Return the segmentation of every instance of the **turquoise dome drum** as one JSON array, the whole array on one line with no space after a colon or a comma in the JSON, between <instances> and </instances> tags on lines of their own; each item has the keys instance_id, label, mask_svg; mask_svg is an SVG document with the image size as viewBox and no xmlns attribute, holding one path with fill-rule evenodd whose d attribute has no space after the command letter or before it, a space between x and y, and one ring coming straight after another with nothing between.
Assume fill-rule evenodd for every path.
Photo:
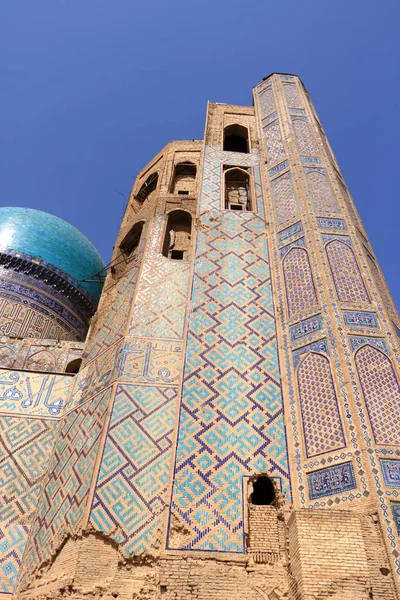
<instances>
[{"instance_id":1,"label":"turquoise dome drum","mask_svg":"<svg viewBox=\"0 0 400 600\"><path fill-rule=\"evenodd\" d=\"M104 262L92 243L72 225L61 219L50 214L37 210L14 207L2 207L0 211L0 335L11 335L19 337L36 337L54 339L70 339L83 340L86 334L89 320L95 311L102 288L101 279L96 275L104 269Z\"/></svg>"}]
</instances>

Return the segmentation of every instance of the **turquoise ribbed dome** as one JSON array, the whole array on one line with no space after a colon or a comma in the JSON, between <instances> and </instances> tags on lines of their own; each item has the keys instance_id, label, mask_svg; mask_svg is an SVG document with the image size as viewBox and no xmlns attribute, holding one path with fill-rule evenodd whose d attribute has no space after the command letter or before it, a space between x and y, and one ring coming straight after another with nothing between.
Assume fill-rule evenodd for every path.
<instances>
[{"instance_id":1,"label":"turquoise ribbed dome","mask_svg":"<svg viewBox=\"0 0 400 600\"><path fill-rule=\"evenodd\" d=\"M104 263L100 255L92 243L85 236L69 223L51 214L36 210L16 207L1 207L0 212L0 252L10 249L33 256L67 273L78 281L89 278L104 268ZM102 286L96 283L79 282L79 285L88 291L92 297L98 300Z\"/></svg>"}]
</instances>

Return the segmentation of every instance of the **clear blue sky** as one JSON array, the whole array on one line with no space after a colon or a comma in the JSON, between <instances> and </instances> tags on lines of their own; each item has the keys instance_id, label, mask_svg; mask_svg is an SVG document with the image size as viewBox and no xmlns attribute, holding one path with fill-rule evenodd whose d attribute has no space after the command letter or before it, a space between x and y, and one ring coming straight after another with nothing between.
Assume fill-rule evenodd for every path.
<instances>
[{"instance_id":1,"label":"clear blue sky","mask_svg":"<svg viewBox=\"0 0 400 600\"><path fill-rule=\"evenodd\" d=\"M299 73L310 93L361 214L398 306L400 302L400 281L398 277L399 201L399 39L400 0L206 0L200 1L74 0L2 0L0 8L1 145L0 166L1 205L30 207L48 211L74 224L94 242L105 260L109 259L126 200L116 191L128 196L136 172L171 139L202 139L207 100L237 104L251 104L251 88L271 71Z\"/></svg>"}]
</instances>

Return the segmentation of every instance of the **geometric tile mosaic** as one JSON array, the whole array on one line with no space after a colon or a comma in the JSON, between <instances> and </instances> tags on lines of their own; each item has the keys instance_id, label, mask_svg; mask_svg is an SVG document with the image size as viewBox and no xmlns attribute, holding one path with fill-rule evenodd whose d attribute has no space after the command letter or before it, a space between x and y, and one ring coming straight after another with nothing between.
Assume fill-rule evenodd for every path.
<instances>
[{"instance_id":1,"label":"geometric tile mosaic","mask_svg":"<svg viewBox=\"0 0 400 600\"><path fill-rule=\"evenodd\" d=\"M333 213L338 212L338 207L325 171L324 169L305 169L308 181L312 195L316 211L320 213L328 212L329 213ZM324 220L324 226L334 225L333 221Z\"/></svg>"},{"instance_id":2,"label":"geometric tile mosaic","mask_svg":"<svg viewBox=\"0 0 400 600\"><path fill-rule=\"evenodd\" d=\"M376 444L400 445L400 414L398 408L400 404L400 388L391 361L384 353L368 344L356 351L355 360L361 385L373 434Z\"/></svg>"},{"instance_id":3,"label":"geometric tile mosaic","mask_svg":"<svg viewBox=\"0 0 400 600\"><path fill-rule=\"evenodd\" d=\"M55 436L58 425L57 421L44 419L27 419L19 417L2 416L0 423L0 539L0 592L12 594L34 514L51 453L53 448Z\"/></svg>"},{"instance_id":4,"label":"geometric tile mosaic","mask_svg":"<svg viewBox=\"0 0 400 600\"><path fill-rule=\"evenodd\" d=\"M290 317L316 306L318 302L314 285L313 278L307 252L304 248L292 247L283 260L283 268L288 309L289 317Z\"/></svg>"},{"instance_id":5,"label":"geometric tile mosaic","mask_svg":"<svg viewBox=\"0 0 400 600\"><path fill-rule=\"evenodd\" d=\"M157 215L153 220L150 242L142 269L129 330L129 335L137 337L146 337L182 339L185 317L185 310L187 299L187 290L190 271L190 264L186 261L176 261L165 258L160 251L162 233L165 219L164 215ZM169 282L168 290L165 289L165 281Z\"/></svg>"},{"instance_id":6,"label":"geometric tile mosaic","mask_svg":"<svg viewBox=\"0 0 400 600\"><path fill-rule=\"evenodd\" d=\"M294 236L303 232L303 229L301 221L298 222L283 230L278 233L278 244L282 244L287 240Z\"/></svg>"},{"instance_id":7,"label":"geometric tile mosaic","mask_svg":"<svg viewBox=\"0 0 400 600\"><path fill-rule=\"evenodd\" d=\"M172 518L177 518L189 532L183 545L184 549L244 552L243 530L242 478L267 470L270 475L280 477L285 494L289 494L286 445L268 257L265 242L265 222L253 213L225 213L209 212L203 218L204 230L198 231L197 248L182 397L172 501ZM169 537L168 548L176 548L174 540Z\"/></svg>"},{"instance_id":8,"label":"geometric tile mosaic","mask_svg":"<svg viewBox=\"0 0 400 600\"><path fill-rule=\"evenodd\" d=\"M266 142L268 159L270 164L273 164L277 162L282 161L285 155L285 152L281 136L280 128L278 120L276 120L264 128L265 138Z\"/></svg>"},{"instance_id":9,"label":"geometric tile mosaic","mask_svg":"<svg viewBox=\"0 0 400 600\"><path fill-rule=\"evenodd\" d=\"M301 361L297 371L298 386L306 452L307 458L327 452L343 448L346 444L332 375L329 360L326 356L312 352L308 354Z\"/></svg>"},{"instance_id":10,"label":"geometric tile mosaic","mask_svg":"<svg viewBox=\"0 0 400 600\"><path fill-rule=\"evenodd\" d=\"M305 118L297 117L292 117L292 122L293 128L297 142L298 147L300 152L306 154L315 154L317 151L315 144L314 139L307 121Z\"/></svg>"},{"instance_id":11,"label":"geometric tile mosaic","mask_svg":"<svg viewBox=\"0 0 400 600\"><path fill-rule=\"evenodd\" d=\"M150 386L137 386L128 384L118 386L92 506L90 519L93 525L103 532L109 532L118 528L118 533L114 538L126 555L137 554L150 548L160 526L163 511L167 500L166 496L172 464L172 445L175 421L177 392L176 388L161 388Z\"/></svg>"},{"instance_id":12,"label":"geometric tile mosaic","mask_svg":"<svg viewBox=\"0 0 400 600\"><path fill-rule=\"evenodd\" d=\"M259 93L262 118L268 115L275 110L275 106L272 88L273 87L269 86Z\"/></svg>"},{"instance_id":13,"label":"geometric tile mosaic","mask_svg":"<svg viewBox=\"0 0 400 600\"><path fill-rule=\"evenodd\" d=\"M313 500L325 496L342 493L357 487L354 471L352 463L348 462L340 465L333 466L308 474L309 495L311 500Z\"/></svg>"},{"instance_id":14,"label":"geometric tile mosaic","mask_svg":"<svg viewBox=\"0 0 400 600\"><path fill-rule=\"evenodd\" d=\"M290 173L286 173L272 182L272 188L274 200L277 224L279 225L296 217L297 215L297 205L293 187L290 176Z\"/></svg>"},{"instance_id":15,"label":"geometric tile mosaic","mask_svg":"<svg viewBox=\"0 0 400 600\"><path fill-rule=\"evenodd\" d=\"M22 582L27 577L31 569L46 560L59 545L68 527L77 530L79 526L87 500L87 495L92 479L102 431L110 399L110 388L108 388L63 418L56 440L54 451L49 467L48 475L44 483L44 490L40 500L36 517L31 530L32 534L28 541L21 570Z\"/></svg>"},{"instance_id":16,"label":"geometric tile mosaic","mask_svg":"<svg viewBox=\"0 0 400 600\"><path fill-rule=\"evenodd\" d=\"M297 88L295 83L290 84L286 83L287 84L283 84L283 87L287 103L289 107L300 107L303 105L302 104L299 97L297 92Z\"/></svg>"},{"instance_id":17,"label":"geometric tile mosaic","mask_svg":"<svg viewBox=\"0 0 400 600\"><path fill-rule=\"evenodd\" d=\"M221 169L223 164L248 167L253 167L256 191L256 202L257 212L262 216L264 211L261 191L259 171L259 156L257 152L247 153L230 152L224 151L217 147L206 146L204 156L204 167L201 192L200 203L202 211L215 209L220 211L222 204Z\"/></svg>"},{"instance_id":18,"label":"geometric tile mosaic","mask_svg":"<svg viewBox=\"0 0 400 600\"><path fill-rule=\"evenodd\" d=\"M101 325L89 340L85 348L85 364L92 360L98 354L110 346L123 337L132 303L145 245L148 225L145 223L143 229L136 258L130 262L128 271L117 284L117 292L114 297L110 309Z\"/></svg>"},{"instance_id":19,"label":"geometric tile mosaic","mask_svg":"<svg viewBox=\"0 0 400 600\"><path fill-rule=\"evenodd\" d=\"M331 240L326 246L326 250L339 301L346 302L370 302L369 297L352 248L347 243L337 240Z\"/></svg>"}]
</instances>

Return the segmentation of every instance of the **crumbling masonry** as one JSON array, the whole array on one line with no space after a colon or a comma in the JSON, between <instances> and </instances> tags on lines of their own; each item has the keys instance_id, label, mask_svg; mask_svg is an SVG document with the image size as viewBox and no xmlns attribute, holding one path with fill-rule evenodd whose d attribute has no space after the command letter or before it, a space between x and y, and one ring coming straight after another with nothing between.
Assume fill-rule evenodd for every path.
<instances>
[{"instance_id":1,"label":"crumbling masonry","mask_svg":"<svg viewBox=\"0 0 400 600\"><path fill-rule=\"evenodd\" d=\"M138 175L126 209L98 306L84 344L78 334L59 340L42 340L32 335L1 338L0 417L2 437L1 478L1 596L27 599L182 600L400 600L400 401L397 346L400 333L398 315L367 236L307 92L297 75L272 74L253 89L254 107L208 103L204 141L171 141ZM45 355L29 362L31 344L41 345ZM76 362L67 373L67 351Z\"/></svg>"}]
</instances>

